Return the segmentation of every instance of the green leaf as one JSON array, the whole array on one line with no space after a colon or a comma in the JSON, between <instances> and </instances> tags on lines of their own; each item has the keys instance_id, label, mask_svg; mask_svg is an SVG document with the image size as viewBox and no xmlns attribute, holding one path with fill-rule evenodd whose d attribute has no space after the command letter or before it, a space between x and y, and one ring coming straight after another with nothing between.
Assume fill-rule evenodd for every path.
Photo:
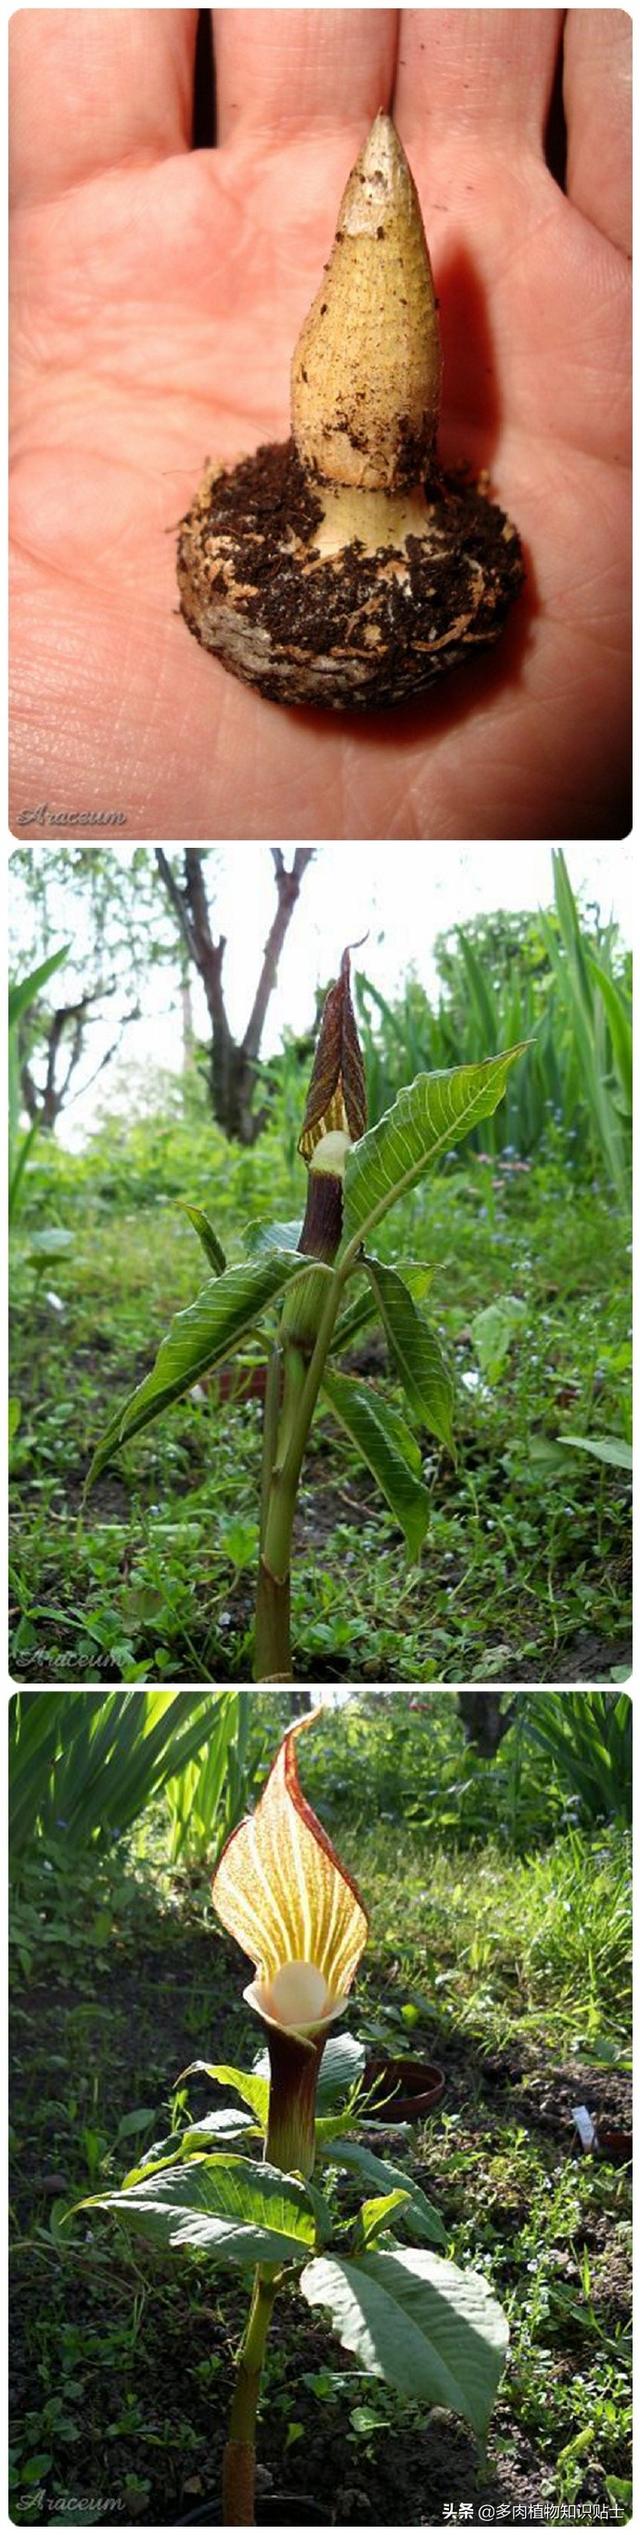
<instances>
[{"instance_id":1,"label":"green leaf","mask_svg":"<svg viewBox=\"0 0 640 2535\"><path fill-rule=\"evenodd\" d=\"M126 1829L164 1784L170 1772L186 1767L205 1740L210 1744L217 1734L217 1707L226 1694L165 1691L77 1692L71 1711L62 1694L21 1692L12 1709L11 1764L11 1838L14 1857L32 1836L36 1820L48 1836L61 1819L65 1825L65 1846L71 1854L96 1836L105 1844L115 1828ZM48 1616L59 1616L52 1604Z\"/></svg>"},{"instance_id":2,"label":"green leaf","mask_svg":"<svg viewBox=\"0 0 640 2535\"><path fill-rule=\"evenodd\" d=\"M411 1563L417 1561L430 1518L430 1498L419 1476L421 1465L419 1450L398 1410L390 1407L372 1387L367 1389L347 1375L324 1372L322 1390L334 1414L376 1479L391 1511L403 1531Z\"/></svg>"},{"instance_id":3,"label":"green leaf","mask_svg":"<svg viewBox=\"0 0 640 2535\"><path fill-rule=\"evenodd\" d=\"M159 2171L129 2189L93 2195L78 2205L83 2208L99 2207L111 2211L135 2233L161 2248L203 2250L217 2259L243 2265L299 2258L315 2240L315 2219L303 2184L272 2167L241 2157L213 2156L190 2160Z\"/></svg>"},{"instance_id":4,"label":"green leaf","mask_svg":"<svg viewBox=\"0 0 640 2535\"><path fill-rule=\"evenodd\" d=\"M365 2244L369 2245L388 2227L393 2216L402 2207L406 2208L410 2196L406 2189L395 2189L385 2195L375 2197L363 2203L358 2214L358 2230Z\"/></svg>"},{"instance_id":5,"label":"green leaf","mask_svg":"<svg viewBox=\"0 0 640 2535\"><path fill-rule=\"evenodd\" d=\"M118 2125L116 2137L116 2144L149 2128L154 2119L153 2110L145 2108L137 2108L122 2117ZM107 1934L110 1933L112 1923L109 1919ZM95 1928L90 1932L95 1942Z\"/></svg>"},{"instance_id":6,"label":"green leaf","mask_svg":"<svg viewBox=\"0 0 640 2535\"><path fill-rule=\"evenodd\" d=\"M318 2110L324 2114L333 2103L342 2104L357 2079L363 2075L366 2055L364 2045L348 2032L331 2035L325 2045L318 2077L316 2099Z\"/></svg>"},{"instance_id":7,"label":"green leaf","mask_svg":"<svg viewBox=\"0 0 640 2535\"><path fill-rule=\"evenodd\" d=\"M483 1374L490 1383L498 1377L508 1356L512 1344L523 1322L526 1312L525 1303L517 1296L506 1295L476 1314L470 1324L474 1347Z\"/></svg>"},{"instance_id":8,"label":"green leaf","mask_svg":"<svg viewBox=\"0 0 640 2535\"><path fill-rule=\"evenodd\" d=\"M331 2114L316 2117L315 2126L316 2149L323 2152L327 2150L329 2143L348 2135L352 2131L356 2114L354 2104L349 2104L342 2114L336 2110ZM342 2163L342 2150L340 2150L339 2157L331 2162Z\"/></svg>"},{"instance_id":9,"label":"green leaf","mask_svg":"<svg viewBox=\"0 0 640 2535\"><path fill-rule=\"evenodd\" d=\"M560 1444L565 1444L589 1454L603 1463L629 1471L633 1469L633 1456L631 1444L623 1438L616 1436L607 1436L588 1438L571 1433L565 1433L558 1438Z\"/></svg>"},{"instance_id":10,"label":"green leaf","mask_svg":"<svg viewBox=\"0 0 640 2535\"><path fill-rule=\"evenodd\" d=\"M627 1112L631 1117L633 1084L632 1077L632 1008L631 997L626 995L622 986L609 975L592 953L587 953L587 964L590 975L602 998L608 1022L616 1071L623 1094Z\"/></svg>"},{"instance_id":11,"label":"green leaf","mask_svg":"<svg viewBox=\"0 0 640 2535\"><path fill-rule=\"evenodd\" d=\"M23 1178L31 1152L39 1131L38 1123L36 1120L22 1138L14 1163L13 1158L13 1141L11 1146L12 1158L9 1186L9 1222L11 1227L19 1211L18 1202ZM11 1130L13 1139L17 1133L17 1125Z\"/></svg>"},{"instance_id":12,"label":"green leaf","mask_svg":"<svg viewBox=\"0 0 640 2535\"><path fill-rule=\"evenodd\" d=\"M25 1012L30 1009L48 980L62 965L67 958L72 947L71 942L67 942L47 958L23 979L9 985L9 1026L14 1029Z\"/></svg>"},{"instance_id":13,"label":"green leaf","mask_svg":"<svg viewBox=\"0 0 640 2535\"><path fill-rule=\"evenodd\" d=\"M216 2139L229 2143L235 2140L263 2137L263 2126L252 2118L250 2113L242 2110L238 2107L220 2107L186 2129L180 2134L179 2155L188 2157L212 2148Z\"/></svg>"},{"instance_id":14,"label":"green leaf","mask_svg":"<svg viewBox=\"0 0 640 2535\"><path fill-rule=\"evenodd\" d=\"M393 1368L402 1384L410 1404L421 1421L452 1452L453 1385L435 1333L417 1310L411 1294L397 1271L374 1259L366 1258L365 1264L384 1327Z\"/></svg>"},{"instance_id":15,"label":"green leaf","mask_svg":"<svg viewBox=\"0 0 640 2535\"><path fill-rule=\"evenodd\" d=\"M244 1245L250 1256L258 1258L276 1252L297 1252L304 1219L299 1218L295 1221L283 1221L266 1224L260 1220L250 1222L243 1233Z\"/></svg>"},{"instance_id":16,"label":"green leaf","mask_svg":"<svg viewBox=\"0 0 640 2535\"><path fill-rule=\"evenodd\" d=\"M217 1277L225 1272L227 1265L226 1257L215 1231L203 1211L180 1200L181 1210L189 1219L199 1238L206 1255Z\"/></svg>"},{"instance_id":17,"label":"green leaf","mask_svg":"<svg viewBox=\"0 0 640 2535\"><path fill-rule=\"evenodd\" d=\"M425 2250L371 2252L349 2261L322 2256L308 2264L298 2285L311 2305L328 2309L341 2344L356 2355L371 2374L383 2377L419 2403L440 2404L468 2422L480 2437L486 2433L509 2341L506 2318L479 2274L465 2272Z\"/></svg>"},{"instance_id":18,"label":"green leaf","mask_svg":"<svg viewBox=\"0 0 640 2535\"><path fill-rule=\"evenodd\" d=\"M179 2088L187 2078L194 2074L205 2074L211 2081L237 2093L266 2131L268 2115L270 2078L256 2072L249 2074L226 2064L209 2064L197 2059L185 2069L176 2083Z\"/></svg>"},{"instance_id":19,"label":"green leaf","mask_svg":"<svg viewBox=\"0 0 640 2535\"><path fill-rule=\"evenodd\" d=\"M21 2467L20 2478L21 2483L26 2484L29 2488L40 2481L51 2469L53 2464L53 2458L50 2453L43 2451L31 2456L27 2463Z\"/></svg>"},{"instance_id":20,"label":"green leaf","mask_svg":"<svg viewBox=\"0 0 640 2535\"><path fill-rule=\"evenodd\" d=\"M399 2232L409 2232L426 2244L445 2245L446 2232L441 2218L419 2186L410 2175L386 2159L380 2158L372 2151L353 2140L342 2142L335 2160L328 2149L327 2161L355 2174L362 2183L373 2185L378 2192L399 2189L409 2194L409 2206L405 2217L398 2221Z\"/></svg>"},{"instance_id":21,"label":"green leaf","mask_svg":"<svg viewBox=\"0 0 640 2535\"><path fill-rule=\"evenodd\" d=\"M120 2187L126 2193L139 2182L147 2179L153 2173L175 2166L176 2161L182 2153L182 2136L174 2135L169 2141L156 2143L150 2152L144 2155L134 2167L127 2170Z\"/></svg>"},{"instance_id":22,"label":"green leaf","mask_svg":"<svg viewBox=\"0 0 640 2535\"><path fill-rule=\"evenodd\" d=\"M376 1317L376 1306L371 1292L366 1286L355 1300L340 1312L335 1326L330 1345L330 1353L340 1355L347 1351ZM357 1277L350 1281L350 1292L353 1283L357 1282Z\"/></svg>"},{"instance_id":23,"label":"green leaf","mask_svg":"<svg viewBox=\"0 0 640 2535\"><path fill-rule=\"evenodd\" d=\"M339 1355L344 1353L376 1317L377 1302L367 1282L355 1301L342 1310L338 1318L331 1342L330 1353ZM411 1261L402 1263L402 1275L415 1301L421 1301L429 1290L435 1272L433 1265ZM362 1267L363 1276L365 1264L363 1260Z\"/></svg>"},{"instance_id":24,"label":"green leaf","mask_svg":"<svg viewBox=\"0 0 640 2535\"><path fill-rule=\"evenodd\" d=\"M127 2191L136 2183L147 2178L151 2173L176 2164L180 2160L209 2153L213 2150L216 2141L223 2142L226 2148L238 2141L244 2145L263 2136L260 2125L253 2121L249 2113L235 2107L220 2109L180 2132L173 2132L164 2140L156 2142L124 2176L121 2188Z\"/></svg>"},{"instance_id":25,"label":"green leaf","mask_svg":"<svg viewBox=\"0 0 640 2535\"><path fill-rule=\"evenodd\" d=\"M74 1236L70 1230L60 1226L53 1226L33 1233L29 1236L29 1259L38 1262L54 1261L73 1246Z\"/></svg>"},{"instance_id":26,"label":"green leaf","mask_svg":"<svg viewBox=\"0 0 640 2535\"><path fill-rule=\"evenodd\" d=\"M375 1225L395 1202L419 1181L434 1160L457 1145L476 1124L493 1113L503 1095L509 1070L523 1052L522 1044L481 1064L418 1075L411 1086L403 1089L390 1110L355 1145L346 1158L344 1206L344 1244L366 1241Z\"/></svg>"},{"instance_id":27,"label":"green leaf","mask_svg":"<svg viewBox=\"0 0 640 2535\"><path fill-rule=\"evenodd\" d=\"M154 1368L110 1422L92 1460L87 1482L89 1488L120 1445L155 1419L165 1408L182 1396L206 1372L235 1350L238 1342L288 1281L308 1271L308 1263L280 1252L258 1263L232 1267L204 1286L193 1304L176 1315L159 1349Z\"/></svg>"}]
</instances>

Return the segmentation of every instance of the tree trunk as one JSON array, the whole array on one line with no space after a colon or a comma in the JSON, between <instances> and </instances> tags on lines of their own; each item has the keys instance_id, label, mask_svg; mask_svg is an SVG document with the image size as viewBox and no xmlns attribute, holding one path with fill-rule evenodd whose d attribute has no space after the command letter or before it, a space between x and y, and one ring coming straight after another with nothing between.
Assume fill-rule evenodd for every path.
<instances>
[{"instance_id":1,"label":"tree trunk","mask_svg":"<svg viewBox=\"0 0 640 2535\"><path fill-rule=\"evenodd\" d=\"M156 863L179 927L182 945L202 979L211 1028L209 1084L213 1116L230 1139L251 1146L266 1123L266 1108L255 1108L259 1051L269 1002L276 984L279 957L298 898L304 871L315 849L296 848L291 868L286 868L281 848L272 848L278 902L266 942L253 1005L242 1041L233 1039L225 1005L222 976L226 937L213 938L206 888L203 851L195 848L184 849L182 881L177 881L164 850L156 847Z\"/></svg>"},{"instance_id":2,"label":"tree trunk","mask_svg":"<svg viewBox=\"0 0 640 2535\"><path fill-rule=\"evenodd\" d=\"M467 1741L472 1742L484 1757L493 1758L502 1739L514 1721L517 1703L514 1698L504 1711L501 1705L502 1693L490 1691L458 1692L458 1707Z\"/></svg>"},{"instance_id":3,"label":"tree trunk","mask_svg":"<svg viewBox=\"0 0 640 2535\"><path fill-rule=\"evenodd\" d=\"M46 1054L46 1068L43 1084L36 1083L29 1059L34 1026L34 1006L26 1016L19 1038L20 1082L23 1104L31 1124L37 1124L42 1132L53 1133L68 1096L71 1084L84 1050L86 1030L92 1005L101 1002L115 992L115 985L93 989L76 1003L61 1007L46 1015L36 1006L35 1010L42 1049ZM89 1079L92 1083L117 1053L120 1033ZM126 1019L136 1018L140 1007L136 1005ZM66 1059L66 1070L61 1070Z\"/></svg>"},{"instance_id":4,"label":"tree trunk","mask_svg":"<svg viewBox=\"0 0 640 2535\"><path fill-rule=\"evenodd\" d=\"M182 1028L182 1073L188 1073L192 1060L195 1042L195 1033L194 1029L190 966L185 946L181 943L180 984L180 997Z\"/></svg>"}]
</instances>

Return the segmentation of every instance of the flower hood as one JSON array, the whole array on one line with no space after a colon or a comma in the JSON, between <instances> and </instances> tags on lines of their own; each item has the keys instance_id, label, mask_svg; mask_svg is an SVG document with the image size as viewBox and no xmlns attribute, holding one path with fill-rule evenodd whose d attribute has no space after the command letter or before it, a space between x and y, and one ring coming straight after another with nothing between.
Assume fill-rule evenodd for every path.
<instances>
[{"instance_id":1,"label":"flower hood","mask_svg":"<svg viewBox=\"0 0 640 2535\"><path fill-rule=\"evenodd\" d=\"M303 1794L299 1784L296 1745L298 1735L322 1712L316 1710L289 1729L281 1744L255 1812L241 1823L225 1846L212 1882L212 1896L219 1918L256 1966L256 1977L243 1994L267 2024L307 2037L317 2035L342 2012L368 1935L368 1918L355 1884L340 1862L329 1838Z\"/></svg>"}]
</instances>

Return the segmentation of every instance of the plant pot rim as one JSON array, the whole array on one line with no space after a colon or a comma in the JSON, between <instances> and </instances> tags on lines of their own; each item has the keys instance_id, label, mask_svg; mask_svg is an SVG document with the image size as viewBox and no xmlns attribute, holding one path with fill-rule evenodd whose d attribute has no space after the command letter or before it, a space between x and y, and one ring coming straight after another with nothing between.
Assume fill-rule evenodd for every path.
<instances>
[{"instance_id":1,"label":"plant pot rim","mask_svg":"<svg viewBox=\"0 0 640 2535\"><path fill-rule=\"evenodd\" d=\"M365 2085L372 2085L380 2080L392 2087L393 2091L388 2102L378 2109L369 2107L367 2118L395 2120L402 2118L415 2119L434 2107L441 2100L445 2087L445 2075L439 2064L409 2055L400 2056L379 2054L367 2058L363 2074Z\"/></svg>"}]
</instances>

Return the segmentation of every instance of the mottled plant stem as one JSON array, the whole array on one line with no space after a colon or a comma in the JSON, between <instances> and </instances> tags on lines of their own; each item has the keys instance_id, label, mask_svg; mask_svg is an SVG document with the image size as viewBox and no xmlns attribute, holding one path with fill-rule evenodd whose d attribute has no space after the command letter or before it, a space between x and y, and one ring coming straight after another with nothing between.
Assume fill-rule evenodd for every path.
<instances>
[{"instance_id":1,"label":"mottled plant stem","mask_svg":"<svg viewBox=\"0 0 640 2535\"><path fill-rule=\"evenodd\" d=\"M223 2458L223 2524L227 2526L253 2526L255 2522L255 2431L258 2399L267 2336L275 2294L277 2276L269 2267L256 2270L249 2315L239 2355L237 2379L232 2403L228 2439Z\"/></svg>"}]
</instances>

